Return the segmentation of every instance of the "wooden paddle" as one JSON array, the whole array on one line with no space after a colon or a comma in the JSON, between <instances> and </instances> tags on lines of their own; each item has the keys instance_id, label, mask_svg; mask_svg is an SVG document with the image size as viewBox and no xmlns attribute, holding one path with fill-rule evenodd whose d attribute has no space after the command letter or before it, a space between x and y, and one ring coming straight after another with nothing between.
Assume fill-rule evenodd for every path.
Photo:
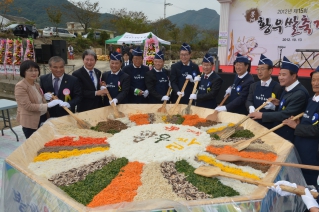
<instances>
[{"instance_id":1,"label":"wooden paddle","mask_svg":"<svg viewBox=\"0 0 319 212\"><path fill-rule=\"evenodd\" d=\"M241 125L244 122L250 118L248 115L242 119L237 123L233 126L231 127L227 127L222 131L218 133L217 133L221 140L222 139L226 139L230 137L231 135L235 133L237 127ZM254 111L258 111L260 110L264 107L266 106L269 101L267 101L265 102Z\"/></svg>"},{"instance_id":2,"label":"wooden paddle","mask_svg":"<svg viewBox=\"0 0 319 212\"><path fill-rule=\"evenodd\" d=\"M208 120L216 122L218 117L218 110L214 110L214 112L206 117L206 120ZM229 94L227 94L218 106L224 106L222 105L226 102L227 98L231 95Z\"/></svg>"},{"instance_id":3,"label":"wooden paddle","mask_svg":"<svg viewBox=\"0 0 319 212\"><path fill-rule=\"evenodd\" d=\"M171 115L179 114L180 112L179 107L178 109L178 105L182 97L182 95L179 95L179 96L174 106L171 108L170 109L168 113ZM182 88L181 92L185 92L183 91L185 90L187 85L189 81L189 79L186 79Z\"/></svg>"},{"instance_id":4,"label":"wooden paddle","mask_svg":"<svg viewBox=\"0 0 319 212\"><path fill-rule=\"evenodd\" d=\"M187 107L182 110L182 115L187 115L192 114L191 108L190 110L193 100L194 99L190 99ZM192 94L195 94L197 89L197 84L198 86L199 81L196 81L194 84L193 91L192 89ZM196 76L199 77L200 77L200 75Z\"/></svg>"},{"instance_id":5,"label":"wooden paddle","mask_svg":"<svg viewBox=\"0 0 319 212\"><path fill-rule=\"evenodd\" d=\"M114 105L113 101L111 105L114 111L114 114L115 118L122 118L126 116L121 112L119 111L118 110L115 104ZM108 96L109 101L112 101L112 98L108 92L107 94L107 98Z\"/></svg>"},{"instance_id":6,"label":"wooden paddle","mask_svg":"<svg viewBox=\"0 0 319 212\"><path fill-rule=\"evenodd\" d=\"M66 107L63 106L63 109L70 115L75 119L79 127L79 128L86 129L91 129L92 126L87 122L78 118L73 112ZM54 95L52 95L52 99L56 100L57 98L58 100L58 97Z\"/></svg>"},{"instance_id":7,"label":"wooden paddle","mask_svg":"<svg viewBox=\"0 0 319 212\"><path fill-rule=\"evenodd\" d=\"M233 147L237 149L239 151L240 151L246 148L254 141L260 138L261 137L266 135L284 126L284 124L282 123L280 124L275 127L274 127L263 133L248 140L243 140L238 142L233 145ZM293 118L292 120L294 120L298 119L302 117L304 113L302 113L298 115Z\"/></svg>"},{"instance_id":8,"label":"wooden paddle","mask_svg":"<svg viewBox=\"0 0 319 212\"><path fill-rule=\"evenodd\" d=\"M163 113L167 113L166 107L167 101L166 99L163 103L163 104L158 110L158 112ZM171 91L171 87L170 86L167 92L166 96L169 96Z\"/></svg>"},{"instance_id":9,"label":"wooden paddle","mask_svg":"<svg viewBox=\"0 0 319 212\"><path fill-rule=\"evenodd\" d=\"M231 162L242 161L252 162L259 163L269 164L282 166L286 166L300 168L314 170L319 170L319 166L306 165L302 164L289 163L279 162L275 162L263 160L258 159L246 158L241 157L236 155L225 154L221 154L216 157L216 159L223 161Z\"/></svg>"},{"instance_id":10,"label":"wooden paddle","mask_svg":"<svg viewBox=\"0 0 319 212\"><path fill-rule=\"evenodd\" d=\"M215 177L219 176L226 177L242 181L242 182L246 182L251 184L264 186L266 187L270 187L275 186L274 183L264 182L259 180L255 180L247 178L233 174L231 174L221 171L220 167L207 166L203 166L198 168L193 172L195 173L202 176L209 177ZM291 187L290 186L280 185L281 189L288 192L296 194L300 196L305 194L304 189ZM318 198L318 193L313 191L310 191L314 198Z\"/></svg>"}]
</instances>

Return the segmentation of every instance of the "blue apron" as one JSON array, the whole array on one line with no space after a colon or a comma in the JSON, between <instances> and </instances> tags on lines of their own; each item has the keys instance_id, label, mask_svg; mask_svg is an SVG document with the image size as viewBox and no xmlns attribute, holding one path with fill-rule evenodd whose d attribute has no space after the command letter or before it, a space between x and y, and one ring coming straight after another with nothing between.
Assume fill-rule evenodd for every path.
<instances>
[{"instance_id":1,"label":"blue apron","mask_svg":"<svg viewBox=\"0 0 319 212\"><path fill-rule=\"evenodd\" d=\"M301 160L302 164L318 166L319 165L318 156L317 157L318 150L319 138L314 138L295 136L295 138L294 143ZM319 103L314 101L310 98L305 113L301 119L300 125L301 124L306 125L313 125L318 124L318 117ZM303 174L307 184L310 185L317 185L317 180L319 173L319 171L314 170L302 169Z\"/></svg>"},{"instance_id":2,"label":"blue apron","mask_svg":"<svg viewBox=\"0 0 319 212\"><path fill-rule=\"evenodd\" d=\"M199 82L198 93L199 94L205 94L210 92L211 90L212 85L211 81L216 78L218 78L214 71L214 73L211 76L213 77L210 79L205 79L204 76L205 76L204 73L201 77L201 81ZM217 104L216 99L208 99L210 100L198 101L197 99L196 104L196 106L213 109L217 107Z\"/></svg>"},{"instance_id":3,"label":"blue apron","mask_svg":"<svg viewBox=\"0 0 319 212\"><path fill-rule=\"evenodd\" d=\"M271 84L267 87L265 86L261 86L261 84L259 81L256 86L256 88L253 94L253 104L255 108L257 108L263 104L265 102L271 97L271 94L276 84L274 83L269 83ZM260 124L269 129L271 129L273 126L273 122L262 122L262 119L258 119L254 121L256 121ZM273 112L275 111L271 110L263 108L263 109L260 110L260 112Z\"/></svg>"},{"instance_id":4,"label":"blue apron","mask_svg":"<svg viewBox=\"0 0 319 212\"><path fill-rule=\"evenodd\" d=\"M182 65L181 70L181 72L182 76L178 78L178 87L180 90L181 91L184 84L186 80L186 76L188 75L192 75L193 78L200 74L201 73L197 73L196 70L192 70L192 68L193 67L189 66ZM185 90L184 91L184 96L181 98L180 103L183 104L188 104L189 100L189 97L192 92L194 85L194 83L188 82L188 83ZM193 103L194 105L194 100Z\"/></svg>"},{"instance_id":5,"label":"blue apron","mask_svg":"<svg viewBox=\"0 0 319 212\"><path fill-rule=\"evenodd\" d=\"M293 129L288 126L284 126L278 129L279 130L274 131L276 134L289 141L293 143L294 143L294 129ZM278 111L284 110L287 104L286 102L285 95L290 93L292 91L286 92L288 91L284 91L281 96L280 101L279 107ZM283 122L276 122L275 121L274 126L276 126L282 123ZM307 98L309 97L308 94L304 93L308 96ZM300 89L300 90L304 91L301 89ZM298 90L293 91L294 92Z\"/></svg>"},{"instance_id":6,"label":"blue apron","mask_svg":"<svg viewBox=\"0 0 319 212\"><path fill-rule=\"evenodd\" d=\"M167 74L167 73L162 70L162 72L157 72L154 70L152 71L155 71L156 79L157 79L155 87L155 91L159 94L163 96L165 96L167 93L169 86L169 80ZM150 95L149 98L149 102L152 103L162 103L162 101L157 99Z\"/></svg>"},{"instance_id":7,"label":"blue apron","mask_svg":"<svg viewBox=\"0 0 319 212\"><path fill-rule=\"evenodd\" d=\"M136 88L137 88L143 91L147 90L145 83L145 73L144 69L140 68L136 68L132 67L134 68L130 70L131 72L131 77L130 86ZM129 99L130 103L147 103L147 99L142 95L140 96L135 96L134 94L130 94L132 95L129 95Z\"/></svg>"},{"instance_id":8,"label":"blue apron","mask_svg":"<svg viewBox=\"0 0 319 212\"><path fill-rule=\"evenodd\" d=\"M123 72L120 71L118 75L113 74L109 73L106 80L107 88L109 92L112 99L116 98L119 93L120 91L121 93L120 76L121 76ZM105 101L105 103L108 107L109 104L110 106L109 101Z\"/></svg>"},{"instance_id":9,"label":"blue apron","mask_svg":"<svg viewBox=\"0 0 319 212\"><path fill-rule=\"evenodd\" d=\"M242 91L242 88L240 84L239 86L240 82L244 79L239 78L237 74L234 82L231 88L231 94L229 98L229 102L233 101L235 99L240 96L240 92ZM245 104L244 104L240 107L238 107L236 111L230 111L233 112L246 115L248 114L247 110L245 106Z\"/></svg>"}]
</instances>

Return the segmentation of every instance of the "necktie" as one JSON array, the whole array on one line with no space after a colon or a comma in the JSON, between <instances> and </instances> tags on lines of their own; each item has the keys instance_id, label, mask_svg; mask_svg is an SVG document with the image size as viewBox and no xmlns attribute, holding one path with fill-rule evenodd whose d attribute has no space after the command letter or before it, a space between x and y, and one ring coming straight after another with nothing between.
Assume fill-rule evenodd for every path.
<instances>
[{"instance_id":1,"label":"necktie","mask_svg":"<svg viewBox=\"0 0 319 212\"><path fill-rule=\"evenodd\" d=\"M205 75L204 79L208 79L208 77L209 76Z\"/></svg>"},{"instance_id":2,"label":"necktie","mask_svg":"<svg viewBox=\"0 0 319 212\"><path fill-rule=\"evenodd\" d=\"M53 93L57 96L58 95L59 85L58 87L59 78L54 78L54 92L56 93Z\"/></svg>"},{"instance_id":3,"label":"necktie","mask_svg":"<svg viewBox=\"0 0 319 212\"><path fill-rule=\"evenodd\" d=\"M91 80L93 81L91 82L94 82L93 71L89 71Z\"/></svg>"},{"instance_id":4,"label":"necktie","mask_svg":"<svg viewBox=\"0 0 319 212\"><path fill-rule=\"evenodd\" d=\"M266 86L268 84L266 82L262 82L261 84L262 86Z\"/></svg>"},{"instance_id":5,"label":"necktie","mask_svg":"<svg viewBox=\"0 0 319 212\"><path fill-rule=\"evenodd\" d=\"M125 62L125 66L129 65L128 64L128 62Z\"/></svg>"}]
</instances>

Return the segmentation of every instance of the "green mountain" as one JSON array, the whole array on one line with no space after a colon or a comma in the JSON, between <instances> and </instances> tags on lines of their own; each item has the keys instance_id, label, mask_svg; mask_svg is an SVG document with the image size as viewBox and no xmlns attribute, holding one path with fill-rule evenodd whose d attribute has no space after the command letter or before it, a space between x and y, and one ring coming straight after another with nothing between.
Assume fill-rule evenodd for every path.
<instances>
[{"instance_id":1,"label":"green mountain","mask_svg":"<svg viewBox=\"0 0 319 212\"><path fill-rule=\"evenodd\" d=\"M197 11L193 10L189 10L172 16L167 17L172 23L179 27L183 27L184 24L197 25L200 29L204 29L219 30L219 25L220 15L214 10L206 8Z\"/></svg>"},{"instance_id":2,"label":"green mountain","mask_svg":"<svg viewBox=\"0 0 319 212\"><path fill-rule=\"evenodd\" d=\"M65 0L53 0L55 1L47 0L14 0L13 4L11 5L10 10L7 14L17 16L21 16L26 18L36 23L37 28L43 28L47 26L52 26L54 25L50 22L46 12L46 8L53 6L61 5L61 9L63 13L63 14L67 14L69 12L63 8L62 5L67 4L72 4ZM114 27L107 21L104 20L107 19L112 19L113 15L106 13L102 14L100 18L102 22L102 28L110 30L114 30ZM60 26L60 27L65 28L66 28L66 22L71 22L77 20L69 20L67 16L63 15L62 16L62 20Z\"/></svg>"}]
</instances>

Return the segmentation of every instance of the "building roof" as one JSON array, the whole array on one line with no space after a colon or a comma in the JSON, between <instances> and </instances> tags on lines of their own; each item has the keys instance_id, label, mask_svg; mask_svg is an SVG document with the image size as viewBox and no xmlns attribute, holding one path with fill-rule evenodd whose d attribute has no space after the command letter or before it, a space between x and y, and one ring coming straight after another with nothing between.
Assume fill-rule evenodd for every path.
<instances>
[{"instance_id":1,"label":"building roof","mask_svg":"<svg viewBox=\"0 0 319 212\"><path fill-rule=\"evenodd\" d=\"M5 14L0 14L0 16L1 16L7 19L12 22L23 23L30 21L30 20L27 19L23 17L16 16Z\"/></svg>"}]
</instances>

